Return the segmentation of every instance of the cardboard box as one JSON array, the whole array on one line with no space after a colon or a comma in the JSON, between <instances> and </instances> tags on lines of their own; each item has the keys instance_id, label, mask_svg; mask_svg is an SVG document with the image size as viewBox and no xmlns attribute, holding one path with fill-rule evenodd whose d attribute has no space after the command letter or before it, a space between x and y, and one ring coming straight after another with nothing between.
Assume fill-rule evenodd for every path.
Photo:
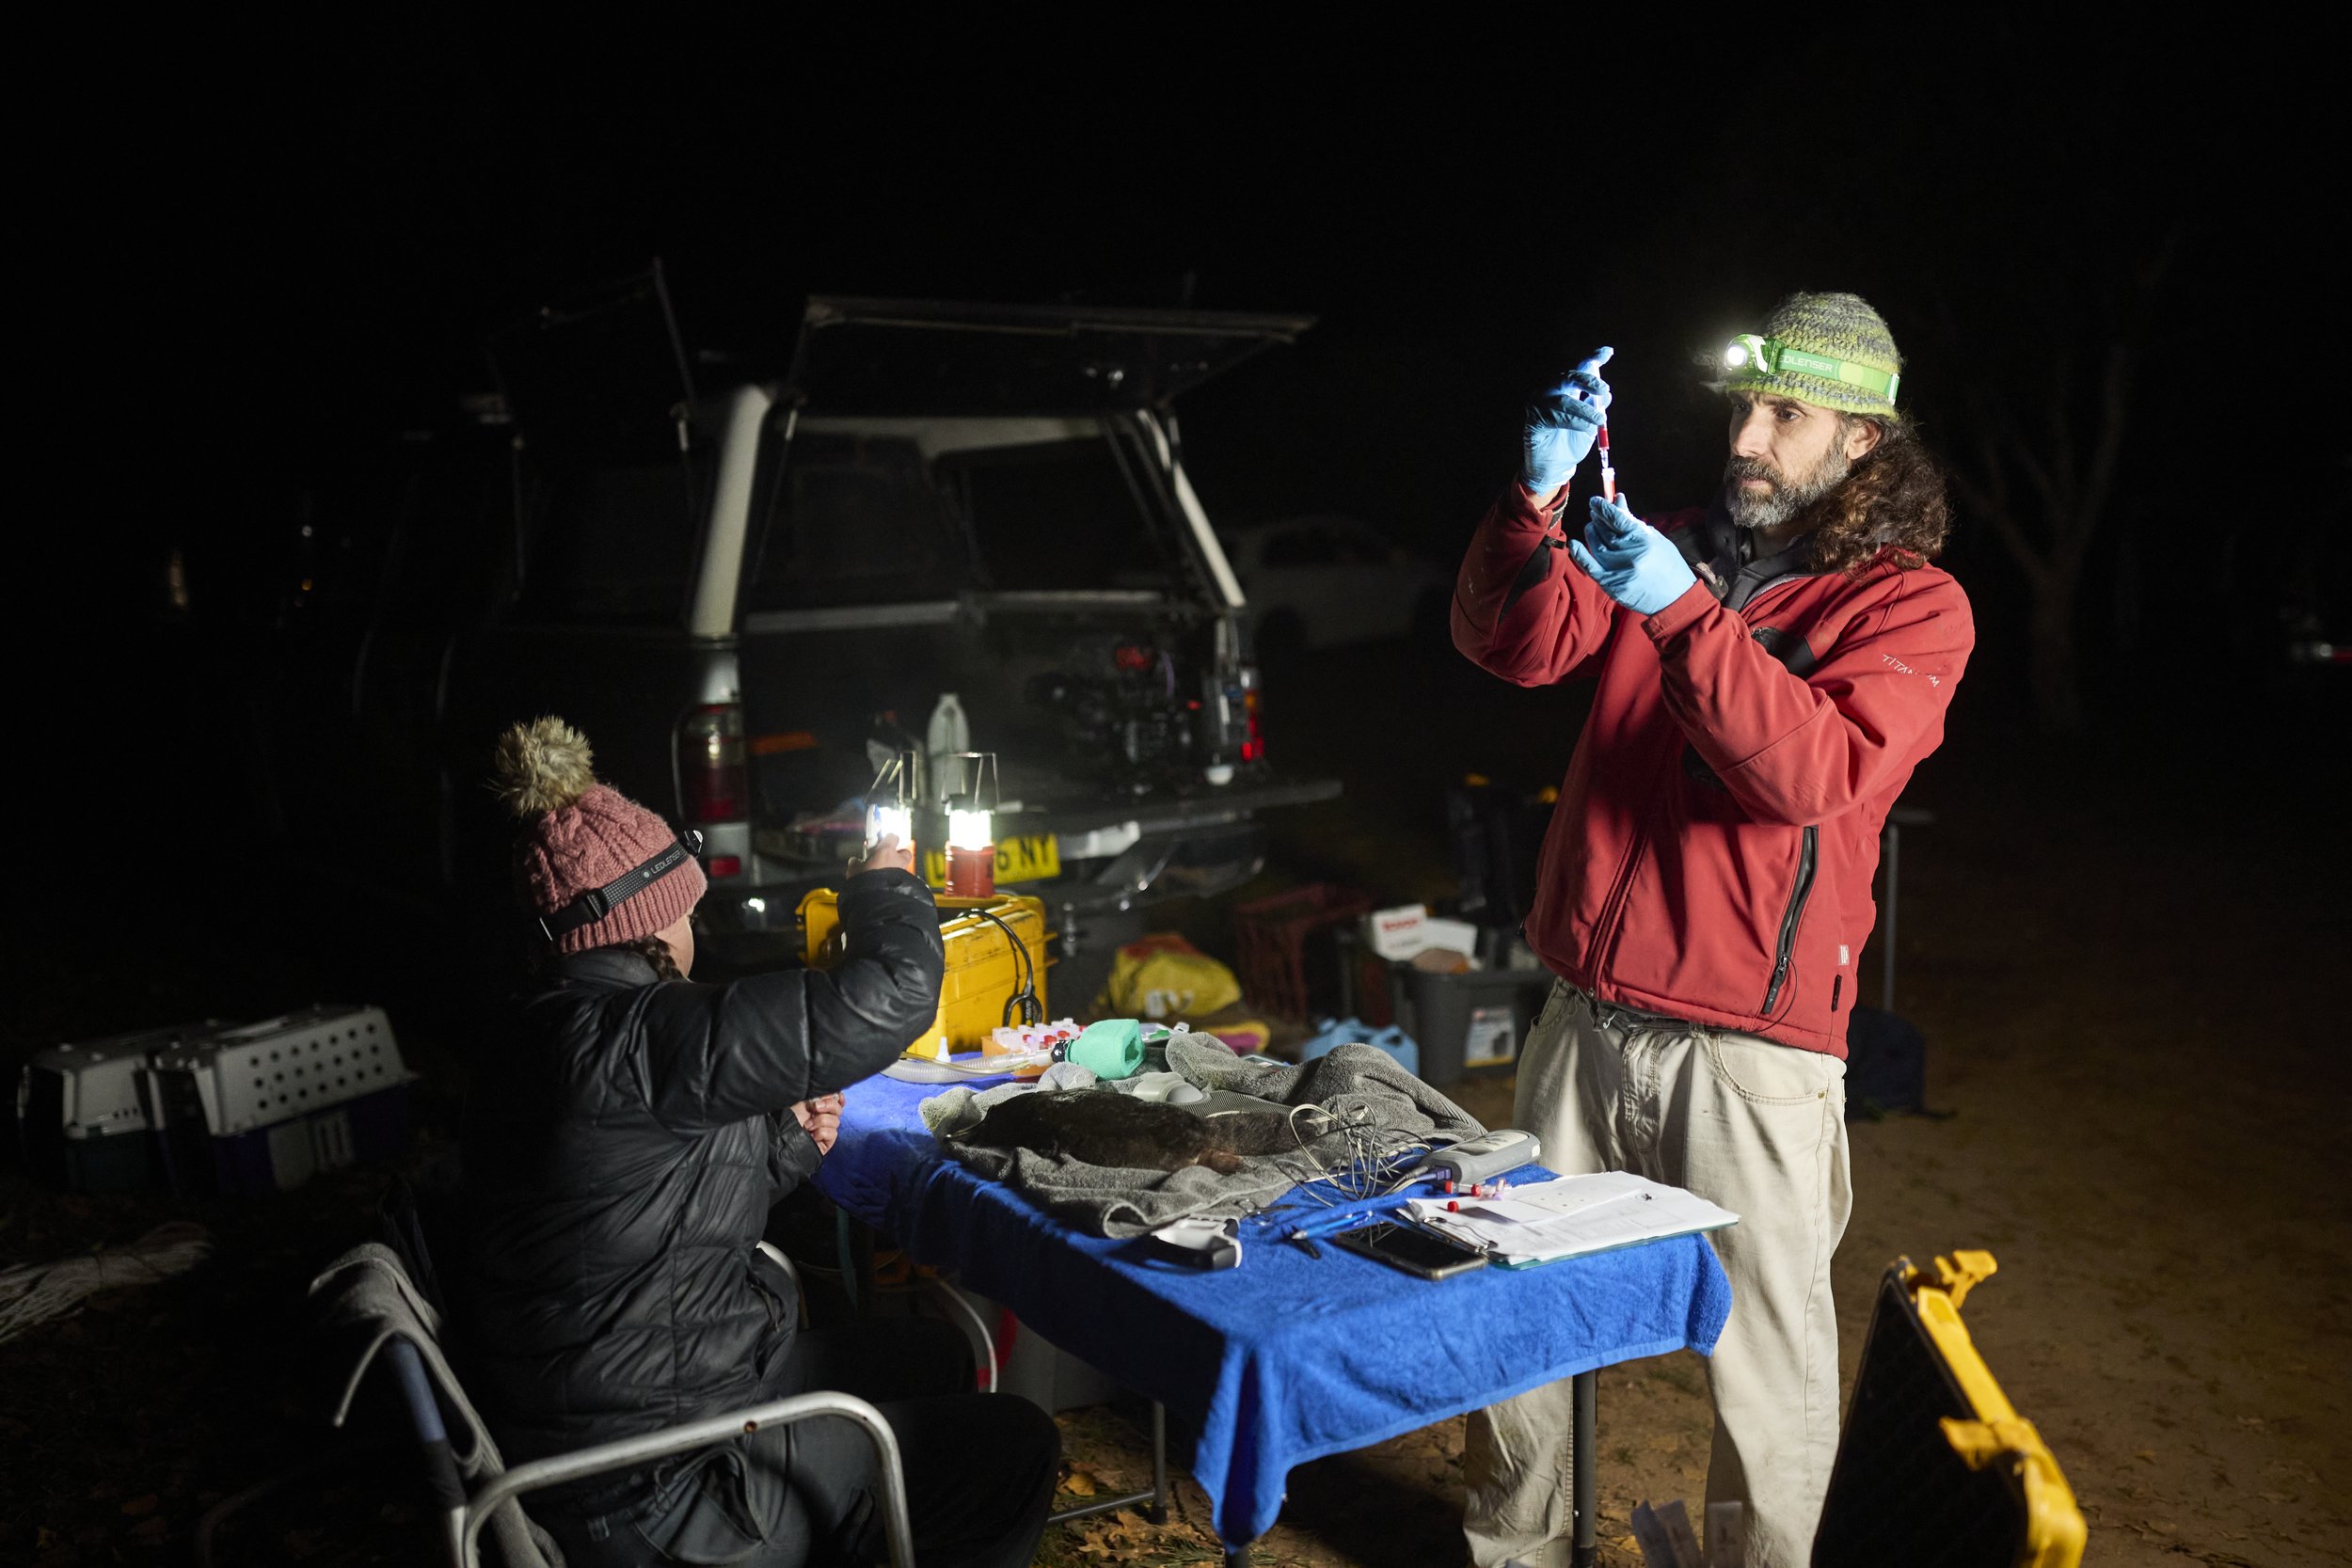
<instances>
[{"instance_id":1,"label":"cardboard box","mask_svg":"<svg viewBox=\"0 0 2352 1568\"><path fill-rule=\"evenodd\" d=\"M1435 948L1462 953L1476 966L1478 928L1469 923L1432 916L1423 905L1417 904L1373 911L1364 917L1365 942L1377 956L1391 961L1406 961L1422 951Z\"/></svg>"}]
</instances>

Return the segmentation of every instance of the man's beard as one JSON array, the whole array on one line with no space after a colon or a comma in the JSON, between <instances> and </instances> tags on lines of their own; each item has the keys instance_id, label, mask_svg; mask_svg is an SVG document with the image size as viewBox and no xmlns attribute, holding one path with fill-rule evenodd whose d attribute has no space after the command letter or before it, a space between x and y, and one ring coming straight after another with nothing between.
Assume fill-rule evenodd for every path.
<instances>
[{"instance_id":1,"label":"man's beard","mask_svg":"<svg viewBox=\"0 0 2352 1568\"><path fill-rule=\"evenodd\" d=\"M1800 480L1791 481L1761 460L1734 457L1728 460L1724 473L1726 498L1731 520L1742 529L1768 530L1783 526L1845 481L1852 467L1840 443L1833 442L1814 469ZM1747 492L1740 482L1749 479L1764 481L1771 488L1761 496Z\"/></svg>"}]
</instances>

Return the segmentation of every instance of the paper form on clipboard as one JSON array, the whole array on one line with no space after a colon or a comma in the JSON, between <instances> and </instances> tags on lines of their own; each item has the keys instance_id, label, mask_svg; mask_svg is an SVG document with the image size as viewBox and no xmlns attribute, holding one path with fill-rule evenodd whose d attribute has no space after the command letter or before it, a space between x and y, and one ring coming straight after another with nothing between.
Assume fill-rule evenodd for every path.
<instances>
[{"instance_id":1,"label":"paper form on clipboard","mask_svg":"<svg viewBox=\"0 0 2352 1568\"><path fill-rule=\"evenodd\" d=\"M1494 1262L1506 1267L1541 1263L1676 1235L1710 1230L1737 1223L1739 1216L1679 1188L1666 1186L1629 1173L1609 1172L1513 1187L1500 1197L1415 1200L1408 1208L1415 1222L1488 1251Z\"/></svg>"}]
</instances>

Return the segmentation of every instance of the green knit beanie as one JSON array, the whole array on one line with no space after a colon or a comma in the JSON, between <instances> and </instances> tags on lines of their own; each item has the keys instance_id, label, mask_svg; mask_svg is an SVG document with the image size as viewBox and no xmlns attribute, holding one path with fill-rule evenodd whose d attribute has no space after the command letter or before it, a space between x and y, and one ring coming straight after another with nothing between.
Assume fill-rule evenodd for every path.
<instances>
[{"instance_id":1,"label":"green knit beanie","mask_svg":"<svg viewBox=\"0 0 2352 1568\"><path fill-rule=\"evenodd\" d=\"M1860 296L1844 293L1799 293L1788 295L1772 312L1759 345L1752 339L1737 340L1726 353L1725 390L1769 393L1843 412L1893 419L1902 360L1884 320Z\"/></svg>"}]
</instances>

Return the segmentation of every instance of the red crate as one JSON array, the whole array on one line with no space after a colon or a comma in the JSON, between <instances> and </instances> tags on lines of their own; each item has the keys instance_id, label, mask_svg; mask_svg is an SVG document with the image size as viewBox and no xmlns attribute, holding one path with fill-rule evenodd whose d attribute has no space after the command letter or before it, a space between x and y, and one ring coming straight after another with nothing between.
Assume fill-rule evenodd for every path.
<instances>
[{"instance_id":1,"label":"red crate","mask_svg":"<svg viewBox=\"0 0 2352 1568\"><path fill-rule=\"evenodd\" d=\"M1236 935L1239 976L1245 997L1253 1006L1284 1017L1300 1020L1308 1016L1309 1001L1304 958L1306 937L1320 928L1358 917L1375 907L1369 895L1318 882L1235 907L1232 917Z\"/></svg>"}]
</instances>

